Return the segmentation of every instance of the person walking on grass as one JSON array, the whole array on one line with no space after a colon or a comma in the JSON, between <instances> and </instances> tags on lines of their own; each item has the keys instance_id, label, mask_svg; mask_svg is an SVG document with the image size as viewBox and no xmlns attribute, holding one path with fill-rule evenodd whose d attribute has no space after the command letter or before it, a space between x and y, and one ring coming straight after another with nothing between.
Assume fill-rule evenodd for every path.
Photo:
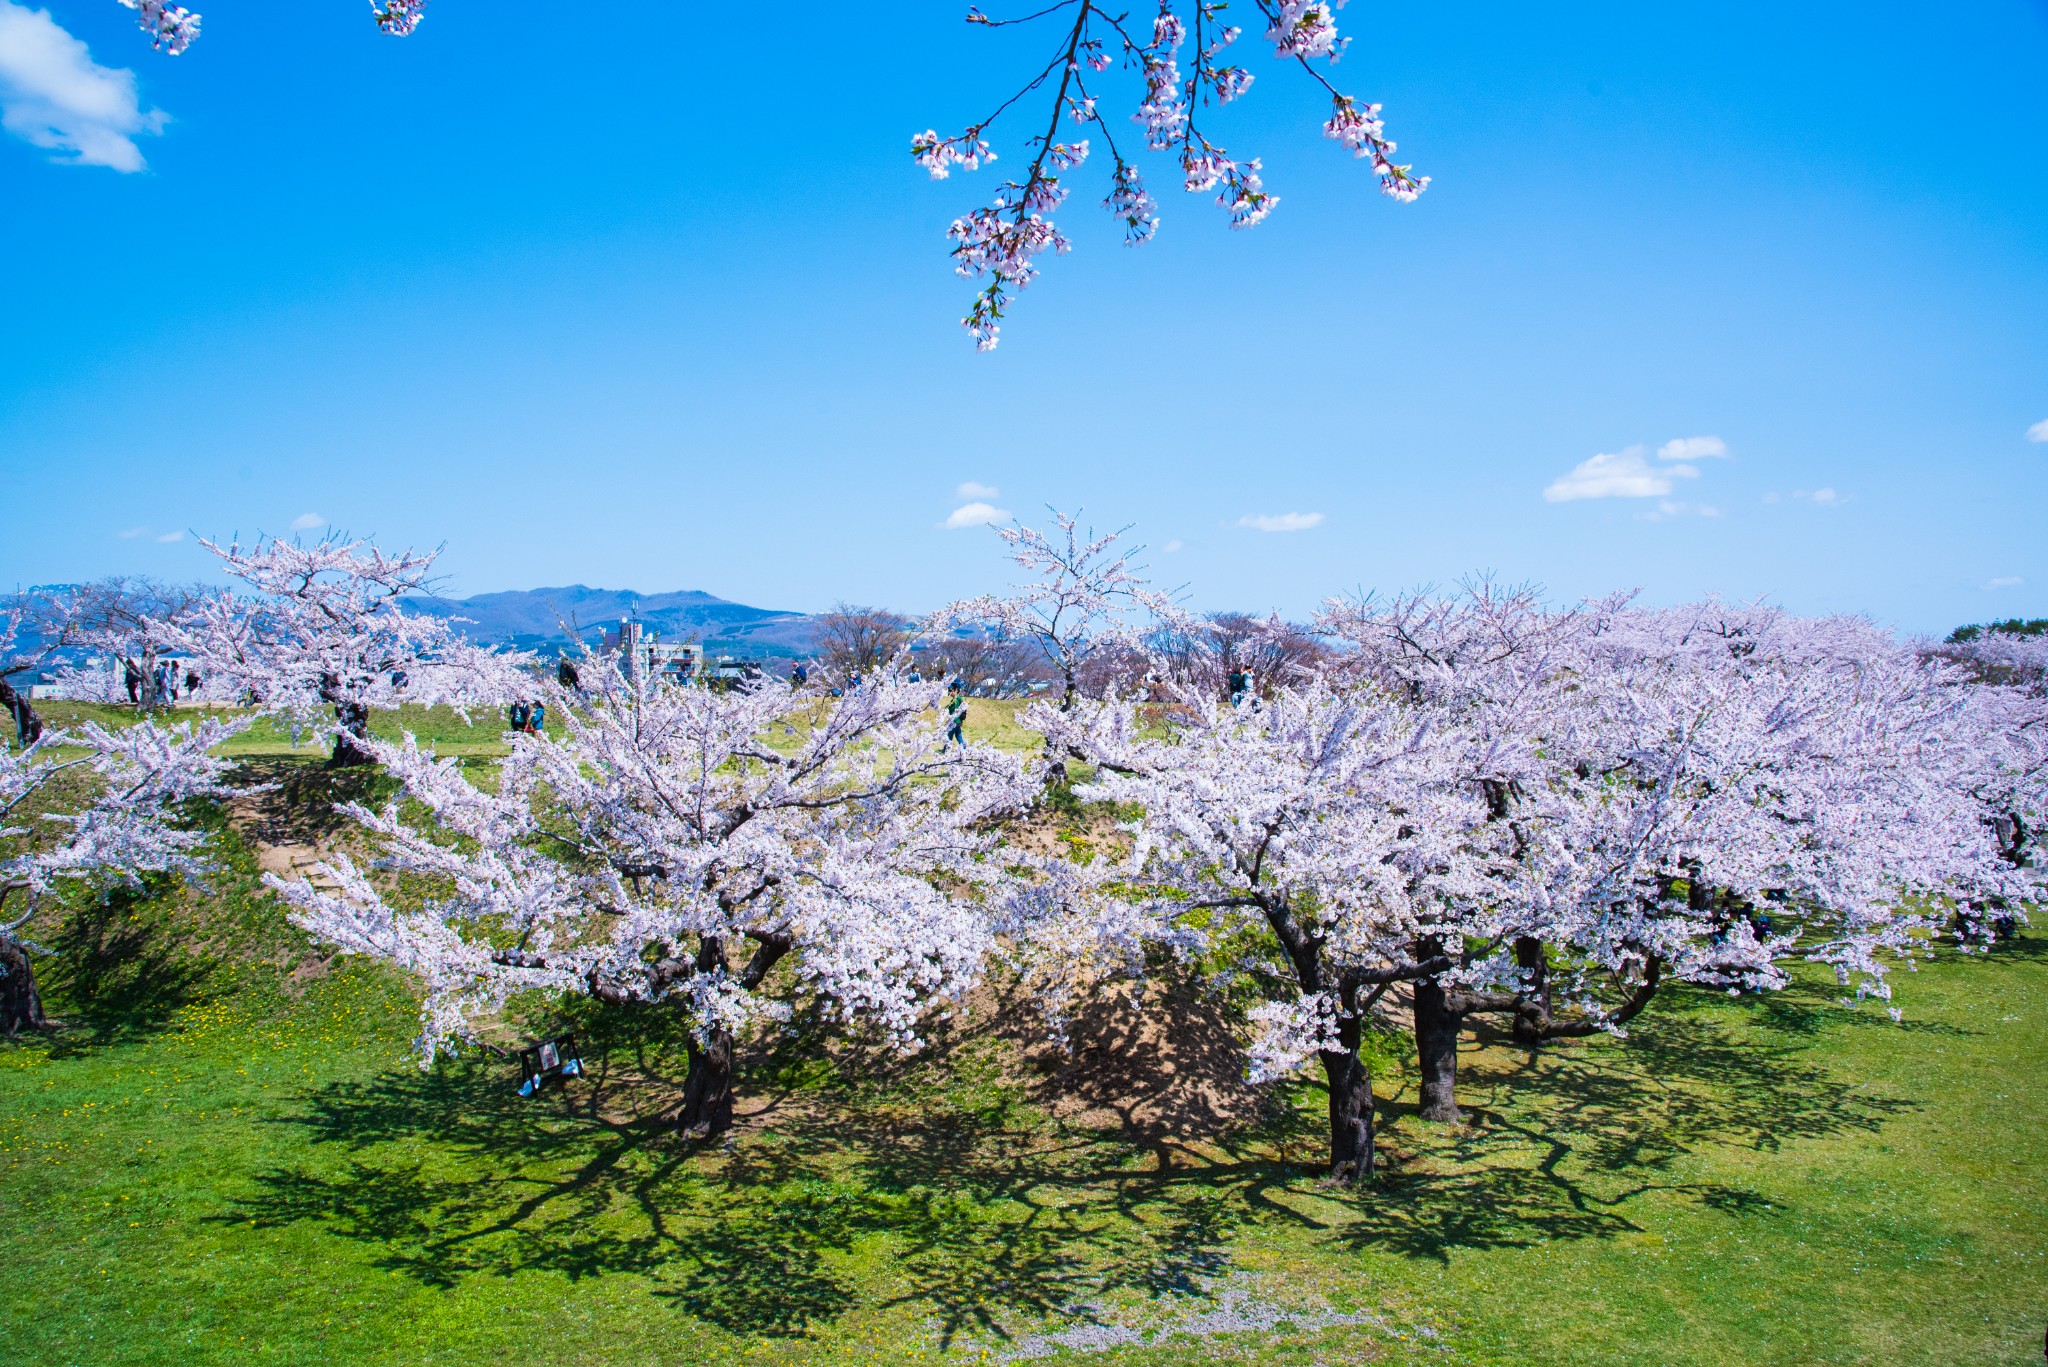
<instances>
[{"instance_id":1,"label":"person walking on grass","mask_svg":"<svg viewBox=\"0 0 2048 1367\"><path fill-rule=\"evenodd\" d=\"M523 733L527 729L530 709L524 701L517 701L512 704L509 710L509 719L510 729L516 733Z\"/></svg>"},{"instance_id":2,"label":"person walking on grass","mask_svg":"<svg viewBox=\"0 0 2048 1367\"><path fill-rule=\"evenodd\" d=\"M947 741L965 748L964 735L964 726L967 714L967 704L961 679L956 676L950 681L946 707L948 722L946 734Z\"/></svg>"},{"instance_id":3,"label":"person walking on grass","mask_svg":"<svg viewBox=\"0 0 2048 1367\"><path fill-rule=\"evenodd\" d=\"M545 702L537 701L531 705L528 716L527 730L529 734L540 735L545 733L545 719L546 713Z\"/></svg>"}]
</instances>

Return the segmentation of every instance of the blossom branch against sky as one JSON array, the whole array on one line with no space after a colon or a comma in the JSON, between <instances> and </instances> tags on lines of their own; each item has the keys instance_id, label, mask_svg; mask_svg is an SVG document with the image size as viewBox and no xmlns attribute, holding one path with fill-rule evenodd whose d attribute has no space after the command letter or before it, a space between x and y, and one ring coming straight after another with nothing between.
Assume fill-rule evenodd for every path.
<instances>
[{"instance_id":1,"label":"blossom branch against sky","mask_svg":"<svg viewBox=\"0 0 2048 1367\"><path fill-rule=\"evenodd\" d=\"M1033 258L1072 246L1050 219L1069 194L1060 178L1079 169L1090 155L1090 140L1058 141L1063 122L1092 129L1110 155L1109 192L1102 205L1123 225L1126 246L1149 242L1159 225L1157 208L1134 162L1126 157L1100 104L1113 65L1138 75L1144 97L1132 118L1149 150L1172 153L1188 193L1215 191L1233 229L1262 223L1280 201L1263 187L1260 160L1236 160L1199 129L1198 110L1228 104L1248 92L1255 78L1247 68L1223 60L1243 31L1223 20L1225 5L1211 0L1161 0L1148 29L1089 0L1063 0L1022 18L992 18L970 7L966 22L991 29L1044 22L1060 35L1050 61L983 119L950 136L931 129L912 137L911 155L937 181L956 168L971 172L998 158L986 134L996 120L1030 96L1046 91L1050 114L1045 130L1027 139L1031 160L1023 179L1004 182L988 205L956 220L948 231L959 276L986 280L963 323L982 350L994 349L1012 296L1029 285L1039 270ZM1377 104L1361 104L1333 87L1314 62L1333 63L1348 40L1338 38L1331 0L1256 0L1276 56L1295 62L1332 97L1332 114L1323 132L1371 163L1385 193L1401 202L1414 199L1429 183L1391 160L1396 145L1385 138ZM1192 19L1191 69L1183 76L1180 64Z\"/></svg>"}]
</instances>

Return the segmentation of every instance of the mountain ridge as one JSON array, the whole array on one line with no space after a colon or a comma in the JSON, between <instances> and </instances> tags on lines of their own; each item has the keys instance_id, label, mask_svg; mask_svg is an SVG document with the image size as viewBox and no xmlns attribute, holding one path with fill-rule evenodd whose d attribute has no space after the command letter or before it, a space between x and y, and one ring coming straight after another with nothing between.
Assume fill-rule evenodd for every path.
<instances>
[{"instance_id":1,"label":"mountain ridge","mask_svg":"<svg viewBox=\"0 0 2048 1367\"><path fill-rule=\"evenodd\" d=\"M462 634L478 643L512 645L527 649L594 640L598 632L626 618L637 619L666 639L701 639L708 650L732 654L792 656L810 653L817 641L814 615L744 605L697 589L648 593L573 585L497 591L460 598L420 595L405 599L408 609L454 620Z\"/></svg>"}]
</instances>

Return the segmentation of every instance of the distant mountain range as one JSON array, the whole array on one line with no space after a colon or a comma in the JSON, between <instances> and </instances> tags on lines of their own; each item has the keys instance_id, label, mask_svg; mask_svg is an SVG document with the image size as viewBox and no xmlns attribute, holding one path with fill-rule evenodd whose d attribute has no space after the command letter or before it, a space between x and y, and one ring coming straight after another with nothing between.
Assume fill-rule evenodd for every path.
<instances>
[{"instance_id":1,"label":"distant mountain range","mask_svg":"<svg viewBox=\"0 0 2048 1367\"><path fill-rule=\"evenodd\" d=\"M816 646L816 619L809 615L746 606L698 590L651 594L573 586L480 594L467 598L416 597L406 600L412 610L462 620L457 627L471 640L532 650L568 644L572 636L595 643L605 628L615 629L622 618L634 618L669 641L702 640L708 653L750 658L808 655Z\"/></svg>"}]
</instances>

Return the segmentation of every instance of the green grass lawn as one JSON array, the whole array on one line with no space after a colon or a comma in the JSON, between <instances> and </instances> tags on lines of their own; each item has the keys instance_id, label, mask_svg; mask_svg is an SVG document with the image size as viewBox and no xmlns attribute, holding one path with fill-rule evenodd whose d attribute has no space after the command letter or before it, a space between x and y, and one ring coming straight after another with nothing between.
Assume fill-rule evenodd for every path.
<instances>
[{"instance_id":1,"label":"green grass lawn","mask_svg":"<svg viewBox=\"0 0 2048 1367\"><path fill-rule=\"evenodd\" d=\"M447 707L428 708L408 704L396 710L372 712L371 733L393 741L409 731L441 754L496 757L505 754L506 717L497 711L475 711L467 721ZM314 759L326 756L331 744L307 740L295 745L288 728L276 720L263 718L219 748L218 754L239 758L285 758ZM114 728L134 723L138 713L128 706L51 700L37 703L38 713L50 729L78 726L90 720ZM171 722L199 719L211 714L211 709L180 707L155 715Z\"/></svg>"},{"instance_id":2,"label":"green grass lawn","mask_svg":"<svg viewBox=\"0 0 2048 1367\"><path fill-rule=\"evenodd\" d=\"M372 713L371 733L394 741L408 731L439 754L491 758L505 755L506 718L495 711L473 712L467 722L450 708L409 706ZM1015 718L1025 705L1024 701L969 699L968 738L1019 752L1042 747L1040 737L1018 725ZM322 758L330 745L308 741L296 746L287 728L267 717L219 748L221 754L239 758ZM138 715L132 707L51 700L37 703L38 713L52 730L93 721L112 727L131 725ZM171 721L195 719L209 714L202 709L176 708L166 714ZM13 741L11 727L5 739Z\"/></svg>"},{"instance_id":3,"label":"green grass lawn","mask_svg":"<svg viewBox=\"0 0 2048 1367\"><path fill-rule=\"evenodd\" d=\"M1905 1025L1834 1007L1812 981L1760 1004L1682 993L1654 1007L1626 1041L1598 1040L1537 1055L1474 1045L1465 1060L1470 1126L1455 1132L1415 1121L1408 1078L1386 1075L1388 1175L1367 1193L1328 1190L1315 1173L1317 1089L1280 1093L1259 1119L1201 1135L1169 1123L1051 1117L1046 1086L993 1015L906 1064L850 1049L755 1048L742 1077L750 1113L729 1144L686 1148L653 1118L680 1072L671 1041L645 1019L590 1017L592 1079L521 1102L512 1066L486 1057L421 1071L408 1059L412 998L390 974L310 957L238 856L205 898L169 889L81 909L46 928L48 994L71 1027L56 1039L0 1046L0 1235L12 1262L0 1335L10 1361L62 1364L209 1362L679 1363L994 1360L1019 1352L1092 1362L1979 1363L2036 1362L2048 1301L2047 944L2039 934L1980 961L1945 961L1904 980Z\"/></svg>"}]
</instances>

